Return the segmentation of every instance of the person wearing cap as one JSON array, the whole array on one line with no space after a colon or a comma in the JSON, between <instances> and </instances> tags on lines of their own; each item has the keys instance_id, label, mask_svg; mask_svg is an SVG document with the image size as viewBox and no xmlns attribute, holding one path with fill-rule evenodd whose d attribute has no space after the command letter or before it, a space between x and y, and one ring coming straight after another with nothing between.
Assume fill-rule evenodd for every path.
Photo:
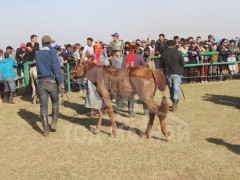
<instances>
[{"instance_id":1,"label":"person wearing cap","mask_svg":"<svg viewBox=\"0 0 240 180\"><path fill-rule=\"evenodd\" d=\"M118 56L123 57L124 41L123 41L119 39L119 34L117 33L115 33L111 35L113 37L113 41L110 42L109 46L111 46L113 50L114 51L114 49L117 50L115 49L119 49L122 51L118 51L114 52L113 53L114 56L116 54Z\"/></svg>"},{"instance_id":2,"label":"person wearing cap","mask_svg":"<svg viewBox=\"0 0 240 180\"><path fill-rule=\"evenodd\" d=\"M5 53L4 56L5 60L4 58L0 63L0 71L2 79L2 80L4 83L4 103L8 103L13 104L13 100L15 89L16 91L15 81L16 75L15 68L17 68L18 67L17 62L10 58L10 54L9 53Z\"/></svg>"},{"instance_id":3,"label":"person wearing cap","mask_svg":"<svg viewBox=\"0 0 240 180\"><path fill-rule=\"evenodd\" d=\"M56 42L50 37L50 36L46 35L42 37L42 49L37 52L36 57L37 79L37 91L39 96L40 104L40 112L41 120L43 128L43 135L48 137L50 129L48 123L48 99L49 95L51 97L52 105L52 116L51 131L56 131L57 121L58 121L59 107L59 89L64 89L64 80L60 64L58 59L56 50L52 47L51 48L51 44Z\"/></svg>"},{"instance_id":4,"label":"person wearing cap","mask_svg":"<svg viewBox=\"0 0 240 180\"><path fill-rule=\"evenodd\" d=\"M35 60L35 56L37 52L38 50L39 52L39 47L40 47L38 42L37 41L37 35L31 35L30 39L31 41L32 42L28 42L26 45L27 51L27 61L33 61Z\"/></svg>"},{"instance_id":5,"label":"person wearing cap","mask_svg":"<svg viewBox=\"0 0 240 180\"><path fill-rule=\"evenodd\" d=\"M144 60L142 55L141 54L137 54L137 47L135 43L132 43L130 46L131 54L124 57L122 65L122 69L128 68L131 67L137 67L142 66L146 67L147 65ZM130 118L135 116L134 113L134 96L133 94L129 97L128 98L128 110L129 116ZM144 114L146 114L147 108L146 104L145 106L144 104Z\"/></svg>"},{"instance_id":6,"label":"person wearing cap","mask_svg":"<svg viewBox=\"0 0 240 180\"><path fill-rule=\"evenodd\" d=\"M26 46L23 42L20 46L20 48L17 48L16 53L16 59L18 66L17 70L17 74L18 76L22 76L23 68L23 62L24 64L27 60L26 47ZM19 80L20 84L22 84L22 79Z\"/></svg>"},{"instance_id":7,"label":"person wearing cap","mask_svg":"<svg viewBox=\"0 0 240 180\"><path fill-rule=\"evenodd\" d=\"M185 64L182 54L174 47L175 44L173 40L169 40L167 43L167 47L166 51L163 52L162 57L164 68L164 73L166 77L168 86L170 91L170 98L173 103L173 107L172 110L174 113L177 109L177 107L179 100L179 96L181 88L181 77L183 74L183 70L182 68Z\"/></svg>"},{"instance_id":8,"label":"person wearing cap","mask_svg":"<svg viewBox=\"0 0 240 180\"><path fill-rule=\"evenodd\" d=\"M209 50L212 51L212 47L215 42L214 40L214 36L210 34L209 36L208 34L208 41L207 41L209 45Z\"/></svg>"},{"instance_id":9,"label":"person wearing cap","mask_svg":"<svg viewBox=\"0 0 240 180\"><path fill-rule=\"evenodd\" d=\"M64 64L64 60L62 54L63 51L62 46L61 46L57 44L53 47L57 50L57 55L62 71L62 73L64 73L63 70Z\"/></svg>"}]
</instances>

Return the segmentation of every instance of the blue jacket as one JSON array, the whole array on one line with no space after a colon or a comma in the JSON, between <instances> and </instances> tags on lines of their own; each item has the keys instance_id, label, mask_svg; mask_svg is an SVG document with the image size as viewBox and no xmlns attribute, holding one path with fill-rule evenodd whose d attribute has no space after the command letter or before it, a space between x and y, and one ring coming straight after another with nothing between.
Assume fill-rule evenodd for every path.
<instances>
[{"instance_id":1,"label":"blue jacket","mask_svg":"<svg viewBox=\"0 0 240 180\"><path fill-rule=\"evenodd\" d=\"M46 78L52 79L56 79L57 83L60 84L64 83L64 80L59 61L57 56L57 52L53 47L49 46L43 46L41 50L37 53L35 58L36 60L37 75L37 79Z\"/></svg>"},{"instance_id":2,"label":"blue jacket","mask_svg":"<svg viewBox=\"0 0 240 180\"><path fill-rule=\"evenodd\" d=\"M16 62L16 61L13 60L9 58L5 58L7 59L3 59L1 63L0 61L0 72L2 75L2 80L6 79L7 78L11 78L15 79L16 78L16 74L14 70L14 68L17 68L18 66Z\"/></svg>"}]
</instances>

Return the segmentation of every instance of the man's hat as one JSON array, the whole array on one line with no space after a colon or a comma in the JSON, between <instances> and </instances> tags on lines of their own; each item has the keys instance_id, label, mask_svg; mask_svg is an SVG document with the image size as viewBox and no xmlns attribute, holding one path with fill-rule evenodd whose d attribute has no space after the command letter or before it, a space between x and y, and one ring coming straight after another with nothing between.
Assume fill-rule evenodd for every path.
<instances>
[{"instance_id":1,"label":"man's hat","mask_svg":"<svg viewBox=\"0 0 240 180\"><path fill-rule=\"evenodd\" d=\"M57 44L53 47L56 49L60 49L62 47L58 44Z\"/></svg>"},{"instance_id":2,"label":"man's hat","mask_svg":"<svg viewBox=\"0 0 240 180\"><path fill-rule=\"evenodd\" d=\"M117 33L115 33L110 36L114 37L119 37L119 34Z\"/></svg>"},{"instance_id":3,"label":"man's hat","mask_svg":"<svg viewBox=\"0 0 240 180\"><path fill-rule=\"evenodd\" d=\"M42 43L55 43L55 40L51 40L53 39L48 35L44 35L42 38Z\"/></svg>"},{"instance_id":4,"label":"man's hat","mask_svg":"<svg viewBox=\"0 0 240 180\"><path fill-rule=\"evenodd\" d=\"M208 37L209 38L214 38L213 35L210 34Z\"/></svg>"},{"instance_id":5,"label":"man's hat","mask_svg":"<svg viewBox=\"0 0 240 180\"><path fill-rule=\"evenodd\" d=\"M24 43L23 42L20 46L21 50L23 48L26 48L26 44Z\"/></svg>"}]
</instances>

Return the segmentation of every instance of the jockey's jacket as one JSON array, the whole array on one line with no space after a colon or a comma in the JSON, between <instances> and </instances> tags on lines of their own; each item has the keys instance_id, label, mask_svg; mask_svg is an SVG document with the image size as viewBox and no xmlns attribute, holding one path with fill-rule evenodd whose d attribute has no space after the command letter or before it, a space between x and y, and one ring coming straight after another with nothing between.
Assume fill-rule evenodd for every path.
<instances>
[{"instance_id":1,"label":"jockey's jacket","mask_svg":"<svg viewBox=\"0 0 240 180\"><path fill-rule=\"evenodd\" d=\"M63 74L62 73L60 64L57 56L57 52L53 47L49 46L43 46L36 55L35 59L36 59L37 78L37 79L46 78L52 80L56 80L58 84L63 84L64 82Z\"/></svg>"}]
</instances>

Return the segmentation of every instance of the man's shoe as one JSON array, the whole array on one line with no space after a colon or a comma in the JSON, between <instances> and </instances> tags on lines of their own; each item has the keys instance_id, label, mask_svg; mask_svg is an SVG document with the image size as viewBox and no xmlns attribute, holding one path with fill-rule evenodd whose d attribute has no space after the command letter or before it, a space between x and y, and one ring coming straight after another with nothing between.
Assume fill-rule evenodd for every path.
<instances>
[{"instance_id":1,"label":"man's shoe","mask_svg":"<svg viewBox=\"0 0 240 180\"><path fill-rule=\"evenodd\" d=\"M177 100L173 100L173 105L172 112L176 112L177 110L177 106L179 101Z\"/></svg>"},{"instance_id":2,"label":"man's shoe","mask_svg":"<svg viewBox=\"0 0 240 180\"><path fill-rule=\"evenodd\" d=\"M49 137L49 131L48 120L48 116L41 116L41 120L43 128L43 136L47 137L48 135Z\"/></svg>"},{"instance_id":3,"label":"man's shoe","mask_svg":"<svg viewBox=\"0 0 240 180\"><path fill-rule=\"evenodd\" d=\"M9 92L4 92L3 103L8 103L9 101Z\"/></svg>"},{"instance_id":4,"label":"man's shoe","mask_svg":"<svg viewBox=\"0 0 240 180\"><path fill-rule=\"evenodd\" d=\"M15 104L13 101L14 93L16 92L10 92L9 99L9 104Z\"/></svg>"},{"instance_id":5,"label":"man's shoe","mask_svg":"<svg viewBox=\"0 0 240 180\"><path fill-rule=\"evenodd\" d=\"M52 111L52 120L51 127L51 131L54 132L56 131L57 124L59 112L59 108L53 108Z\"/></svg>"}]
</instances>

